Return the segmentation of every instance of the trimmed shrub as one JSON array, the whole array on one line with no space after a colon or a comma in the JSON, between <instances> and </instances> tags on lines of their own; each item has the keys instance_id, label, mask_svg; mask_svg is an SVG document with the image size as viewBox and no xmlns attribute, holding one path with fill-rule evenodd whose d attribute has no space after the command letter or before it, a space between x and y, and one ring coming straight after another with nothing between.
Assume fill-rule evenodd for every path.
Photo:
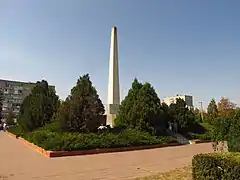
<instances>
[{"instance_id":1,"label":"trimmed shrub","mask_svg":"<svg viewBox=\"0 0 240 180\"><path fill-rule=\"evenodd\" d=\"M240 153L223 153L219 154L213 153L215 154L202 154L196 155L193 157L192 164L192 170L193 180L222 180L239 180L240 178Z\"/></svg>"},{"instance_id":2,"label":"trimmed shrub","mask_svg":"<svg viewBox=\"0 0 240 180\"><path fill-rule=\"evenodd\" d=\"M171 137L163 136L158 137L152 136L148 133L134 130L125 130L119 133L100 133L96 134L92 133L86 134L82 133L60 132L54 132L47 130L38 130L36 131L27 133L24 136L25 139L47 150L82 150L86 149L109 148L126 147L135 146L161 144L172 142L175 142Z\"/></svg>"},{"instance_id":3,"label":"trimmed shrub","mask_svg":"<svg viewBox=\"0 0 240 180\"><path fill-rule=\"evenodd\" d=\"M208 140L212 140L212 137L210 133L208 132L204 133L206 134L191 133L189 133L189 137L192 139Z\"/></svg>"},{"instance_id":4,"label":"trimmed shrub","mask_svg":"<svg viewBox=\"0 0 240 180\"><path fill-rule=\"evenodd\" d=\"M10 126L7 131L17 136L18 137L23 135L23 130L20 126L16 125L12 126Z\"/></svg>"},{"instance_id":5,"label":"trimmed shrub","mask_svg":"<svg viewBox=\"0 0 240 180\"><path fill-rule=\"evenodd\" d=\"M43 127L38 128L37 130L40 131L45 131L45 130L53 132L60 132L61 131L60 126L60 122L58 121L53 121L52 123L48 124L47 124Z\"/></svg>"}]
</instances>

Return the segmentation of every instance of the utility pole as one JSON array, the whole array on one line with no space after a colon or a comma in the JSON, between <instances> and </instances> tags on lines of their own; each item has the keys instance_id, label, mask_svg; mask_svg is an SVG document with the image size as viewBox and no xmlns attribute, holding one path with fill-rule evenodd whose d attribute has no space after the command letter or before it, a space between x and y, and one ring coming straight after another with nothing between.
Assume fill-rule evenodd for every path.
<instances>
[{"instance_id":1,"label":"utility pole","mask_svg":"<svg viewBox=\"0 0 240 180\"><path fill-rule=\"evenodd\" d=\"M197 102L200 104L201 111L200 109L201 113L201 118L203 122L203 102L201 101Z\"/></svg>"}]
</instances>

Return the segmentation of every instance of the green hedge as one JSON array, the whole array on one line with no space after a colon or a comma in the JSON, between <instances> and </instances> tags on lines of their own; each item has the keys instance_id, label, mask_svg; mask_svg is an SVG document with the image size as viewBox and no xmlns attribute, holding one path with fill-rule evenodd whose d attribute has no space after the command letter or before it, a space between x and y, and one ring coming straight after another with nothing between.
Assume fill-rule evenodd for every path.
<instances>
[{"instance_id":1,"label":"green hedge","mask_svg":"<svg viewBox=\"0 0 240 180\"><path fill-rule=\"evenodd\" d=\"M141 132L134 130L126 130L122 132L118 133L101 133L97 134L91 133L89 134L61 132L54 132L46 130L45 131L41 130L36 130L38 131L31 132L24 135L24 138L29 141L47 150L80 150L87 149L106 148L121 147L138 146L143 145L162 144L172 142L177 142L170 137L163 136L159 137L152 136L145 132Z\"/></svg>"},{"instance_id":2,"label":"green hedge","mask_svg":"<svg viewBox=\"0 0 240 180\"><path fill-rule=\"evenodd\" d=\"M240 153L217 153L219 154L213 153L215 154L200 154L193 157L192 164L192 170L193 180L240 180Z\"/></svg>"},{"instance_id":3,"label":"green hedge","mask_svg":"<svg viewBox=\"0 0 240 180\"><path fill-rule=\"evenodd\" d=\"M22 136L23 136L23 131L21 127L17 125L13 125L15 126L10 126L7 131L13 133L11 134L15 134L17 137Z\"/></svg>"},{"instance_id":4,"label":"green hedge","mask_svg":"<svg viewBox=\"0 0 240 180\"><path fill-rule=\"evenodd\" d=\"M206 140L212 140L212 130L213 126L207 123L193 123L189 125L188 128L185 129L181 132L183 135L191 140L193 139Z\"/></svg>"},{"instance_id":5,"label":"green hedge","mask_svg":"<svg viewBox=\"0 0 240 180\"><path fill-rule=\"evenodd\" d=\"M208 132L204 133L206 134L191 133L189 133L189 137L192 139L208 140L212 140L212 137L210 133Z\"/></svg>"},{"instance_id":6,"label":"green hedge","mask_svg":"<svg viewBox=\"0 0 240 180\"><path fill-rule=\"evenodd\" d=\"M86 134L80 133L64 132L60 132L57 123L51 123L32 132L24 133L23 132L20 126L12 126L8 131L18 136L20 136L29 141L47 150L78 150L89 149L104 148L125 147L146 145L161 144L167 143L178 142L171 137L167 136L153 136L148 133L130 129L124 130L117 130L115 129L101 133L92 133Z\"/></svg>"}]
</instances>

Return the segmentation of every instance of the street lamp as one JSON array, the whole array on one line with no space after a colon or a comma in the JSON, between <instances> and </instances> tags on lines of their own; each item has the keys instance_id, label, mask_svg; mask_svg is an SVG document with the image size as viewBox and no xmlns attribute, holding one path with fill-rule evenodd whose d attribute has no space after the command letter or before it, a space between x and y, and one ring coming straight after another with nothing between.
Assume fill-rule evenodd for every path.
<instances>
[{"instance_id":1,"label":"street lamp","mask_svg":"<svg viewBox=\"0 0 240 180\"><path fill-rule=\"evenodd\" d=\"M201 110L200 109L201 113L201 118L203 122L203 102L201 101L197 102L200 104Z\"/></svg>"}]
</instances>

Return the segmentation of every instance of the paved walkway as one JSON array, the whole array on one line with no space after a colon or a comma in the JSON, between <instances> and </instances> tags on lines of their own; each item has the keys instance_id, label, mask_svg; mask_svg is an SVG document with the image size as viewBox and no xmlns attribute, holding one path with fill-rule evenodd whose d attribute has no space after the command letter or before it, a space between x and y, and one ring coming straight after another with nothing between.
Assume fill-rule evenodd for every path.
<instances>
[{"instance_id":1,"label":"paved walkway","mask_svg":"<svg viewBox=\"0 0 240 180\"><path fill-rule=\"evenodd\" d=\"M136 151L104 154L71 157L53 158L54 159L47 158L36 152L16 139L9 136L6 133L0 132L0 180L64 180L68 179L75 180L110 180L114 179L118 180L122 179L125 180L157 173L158 172L165 172L180 167L182 167L191 163L192 156L199 153L211 152L212 148L210 143L194 145L188 145L176 147L161 148L157 149Z\"/></svg>"}]
</instances>

